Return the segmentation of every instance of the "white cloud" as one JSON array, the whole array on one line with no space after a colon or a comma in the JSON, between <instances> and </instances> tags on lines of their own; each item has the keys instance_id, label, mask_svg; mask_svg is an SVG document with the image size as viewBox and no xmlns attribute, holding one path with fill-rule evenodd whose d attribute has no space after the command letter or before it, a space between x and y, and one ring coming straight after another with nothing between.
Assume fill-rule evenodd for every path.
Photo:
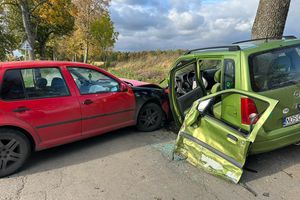
<instances>
[{"instance_id":1,"label":"white cloud","mask_svg":"<svg viewBox=\"0 0 300 200\"><path fill-rule=\"evenodd\" d=\"M204 19L203 16L196 14L191 11L187 12L188 11L182 12L178 12L178 11L174 9L169 12L168 17L171 21L179 30L183 29L184 30L191 30L196 28L200 25L203 24Z\"/></svg>"},{"instance_id":2,"label":"white cloud","mask_svg":"<svg viewBox=\"0 0 300 200\"><path fill-rule=\"evenodd\" d=\"M245 32L249 31L252 27L253 21L251 20L244 20L240 21L236 24L235 29L239 31Z\"/></svg>"},{"instance_id":3,"label":"white cloud","mask_svg":"<svg viewBox=\"0 0 300 200\"><path fill-rule=\"evenodd\" d=\"M120 34L115 49L125 51L153 50L158 49L175 49L179 48L186 49L208 46L212 46L231 43L232 41L247 39L250 37L250 33L258 5L259 0L246 1L238 0L192 0L185 2L181 0L113 0L110 11L117 30ZM299 29L295 25L300 16L300 2L292 1L291 7L287 22L286 33L299 35Z\"/></svg>"},{"instance_id":4,"label":"white cloud","mask_svg":"<svg viewBox=\"0 0 300 200\"><path fill-rule=\"evenodd\" d=\"M299 0L291 0L291 3L289 12L286 24L285 33L287 35L296 35L299 39L300 35L300 31L298 23L300 19L300 4Z\"/></svg>"}]
</instances>

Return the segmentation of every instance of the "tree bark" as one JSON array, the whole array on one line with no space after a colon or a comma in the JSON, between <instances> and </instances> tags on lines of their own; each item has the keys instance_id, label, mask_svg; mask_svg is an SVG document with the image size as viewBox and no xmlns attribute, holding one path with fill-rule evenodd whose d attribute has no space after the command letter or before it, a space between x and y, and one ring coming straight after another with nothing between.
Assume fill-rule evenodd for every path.
<instances>
[{"instance_id":1,"label":"tree bark","mask_svg":"<svg viewBox=\"0 0 300 200\"><path fill-rule=\"evenodd\" d=\"M32 49L30 50L29 51L29 58L30 60L34 60L35 58L34 50L35 48L34 43L35 45L35 34L34 34L32 25L30 19L30 11L26 0L19 0L20 7L21 9L23 25L25 30L26 36L27 34L27 39Z\"/></svg>"},{"instance_id":2,"label":"tree bark","mask_svg":"<svg viewBox=\"0 0 300 200\"><path fill-rule=\"evenodd\" d=\"M40 50L40 54L41 60L45 60L46 58L46 41L41 41L39 42L40 48L39 52Z\"/></svg>"},{"instance_id":3,"label":"tree bark","mask_svg":"<svg viewBox=\"0 0 300 200\"><path fill-rule=\"evenodd\" d=\"M276 38L281 39L283 35L284 30L287 17L290 5L290 0L260 0L255 20L252 29L252 39L265 38Z\"/></svg>"},{"instance_id":4,"label":"tree bark","mask_svg":"<svg viewBox=\"0 0 300 200\"><path fill-rule=\"evenodd\" d=\"M88 63L89 49L89 42L87 41L86 43L84 55L84 63Z\"/></svg>"},{"instance_id":5,"label":"tree bark","mask_svg":"<svg viewBox=\"0 0 300 200\"><path fill-rule=\"evenodd\" d=\"M39 52L38 52L40 56L41 60L45 60L46 58L46 47L47 41L48 41L51 34L51 30L50 32L47 28L43 28L43 31L36 31L39 33L36 37L36 41L38 41L39 47Z\"/></svg>"}]
</instances>

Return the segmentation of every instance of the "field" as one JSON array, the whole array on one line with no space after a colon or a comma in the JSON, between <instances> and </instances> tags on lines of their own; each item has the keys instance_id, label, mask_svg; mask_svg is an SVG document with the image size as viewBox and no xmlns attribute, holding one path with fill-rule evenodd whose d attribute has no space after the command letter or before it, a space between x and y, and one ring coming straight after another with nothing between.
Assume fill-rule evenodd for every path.
<instances>
[{"instance_id":1,"label":"field","mask_svg":"<svg viewBox=\"0 0 300 200\"><path fill-rule=\"evenodd\" d=\"M169 69L179 56L183 54L183 51L179 50L175 51L157 51L145 52L127 53L123 53L117 56L110 64L107 70L113 74L119 77L133 79L155 83L158 83L168 76Z\"/></svg>"}]
</instances>

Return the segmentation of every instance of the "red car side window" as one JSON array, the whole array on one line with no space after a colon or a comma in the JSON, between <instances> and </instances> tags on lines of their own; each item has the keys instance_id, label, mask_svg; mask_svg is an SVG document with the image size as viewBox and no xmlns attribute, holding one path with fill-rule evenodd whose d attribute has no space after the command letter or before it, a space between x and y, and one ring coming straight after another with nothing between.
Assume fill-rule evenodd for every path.
<instances>
[{"instance_id":1,"label":"red car side window","mask_svg":"<svg viewBox=\"0 0 300 200\"><path fill-rule=\"evenodd\" d=\"M1 92L1 96L3 100L28 99L33 99L54 97L69 96L70 93L64 80L59 68L52 67L50 68L32 68L12 70L7 70L4 76L3 84Z\"/></svg>"},{"instance_id":2,"label":"red car side window","mask_svg":"<svg viewBox=\"0 0 300 200\"><path fill-rule=\"evenodd\" d=\"M120 91L120 89L119 82L106 75L105 75L98 71L92 69L86 68L72 67L68 67L68 69L72 76L80 92L80 94L94 94L99 93L116 92Z\"/></svg>"},{"instance_id":3,"label":"red car side window","mask_svg":"<svg viewBox=\"0 0 300 200\"><path fill-rule=\"evenodd\" d=\"M1 91L1 98L5 100L13 100L24 99L25 97L25 92L22 81L22 76L20 70L7 70L5 74L3 79Z\"/></svg>"}]
</instances>

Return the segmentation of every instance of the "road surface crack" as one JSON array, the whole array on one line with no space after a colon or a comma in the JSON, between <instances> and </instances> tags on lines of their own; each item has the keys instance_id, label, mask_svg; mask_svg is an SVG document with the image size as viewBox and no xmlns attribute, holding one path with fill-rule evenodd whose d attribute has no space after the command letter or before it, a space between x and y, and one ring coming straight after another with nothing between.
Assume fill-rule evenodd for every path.
<instances>
[{"instance_id":1,"label":"road surface crack","mask_svg":"<svg viewBox=\"0 0 300 200\"><path fill-rule=\"evenodd\" d=\"M291 178L293 178L293 174L291 173L289 173L284 170L281 171L283 172Z\"/></svg>"},{"instance_id":2,"label":"road surface crack","mask_svg":"<svg viewBox=\"0 0 300 200\"><path fill-rule=\"evenodd\" d=\"M58 184L56 184L53 188L53 189L60 188L62 186L63 178L63 174L64 176L63 171L60 171L59 174L59 179Z\"/></svg>"},{"instance_id":3,"label":"road surface crack","mask_svg":"<svg viewBox=\"0 0 300 200\"><path fill-rule=\"evenodd\" d=\"M16 195L18 200L22 199L21 198L21 194L24 188L26 183L27 177L22 177L21 180L21 186L17 191Z\"/></svg>"},{"instance_id":4,"label":"road surface crack","mask_svg":"<svg viewBox=\"0 0 300 200\"><path fill-rule=\"evenodd\" d=\"M239 185L246 189L246 190L252 194L253 194L256 198L257 194L254 189L251 188L248 184L240 182Z\"/></svg>"}]
</instances>

